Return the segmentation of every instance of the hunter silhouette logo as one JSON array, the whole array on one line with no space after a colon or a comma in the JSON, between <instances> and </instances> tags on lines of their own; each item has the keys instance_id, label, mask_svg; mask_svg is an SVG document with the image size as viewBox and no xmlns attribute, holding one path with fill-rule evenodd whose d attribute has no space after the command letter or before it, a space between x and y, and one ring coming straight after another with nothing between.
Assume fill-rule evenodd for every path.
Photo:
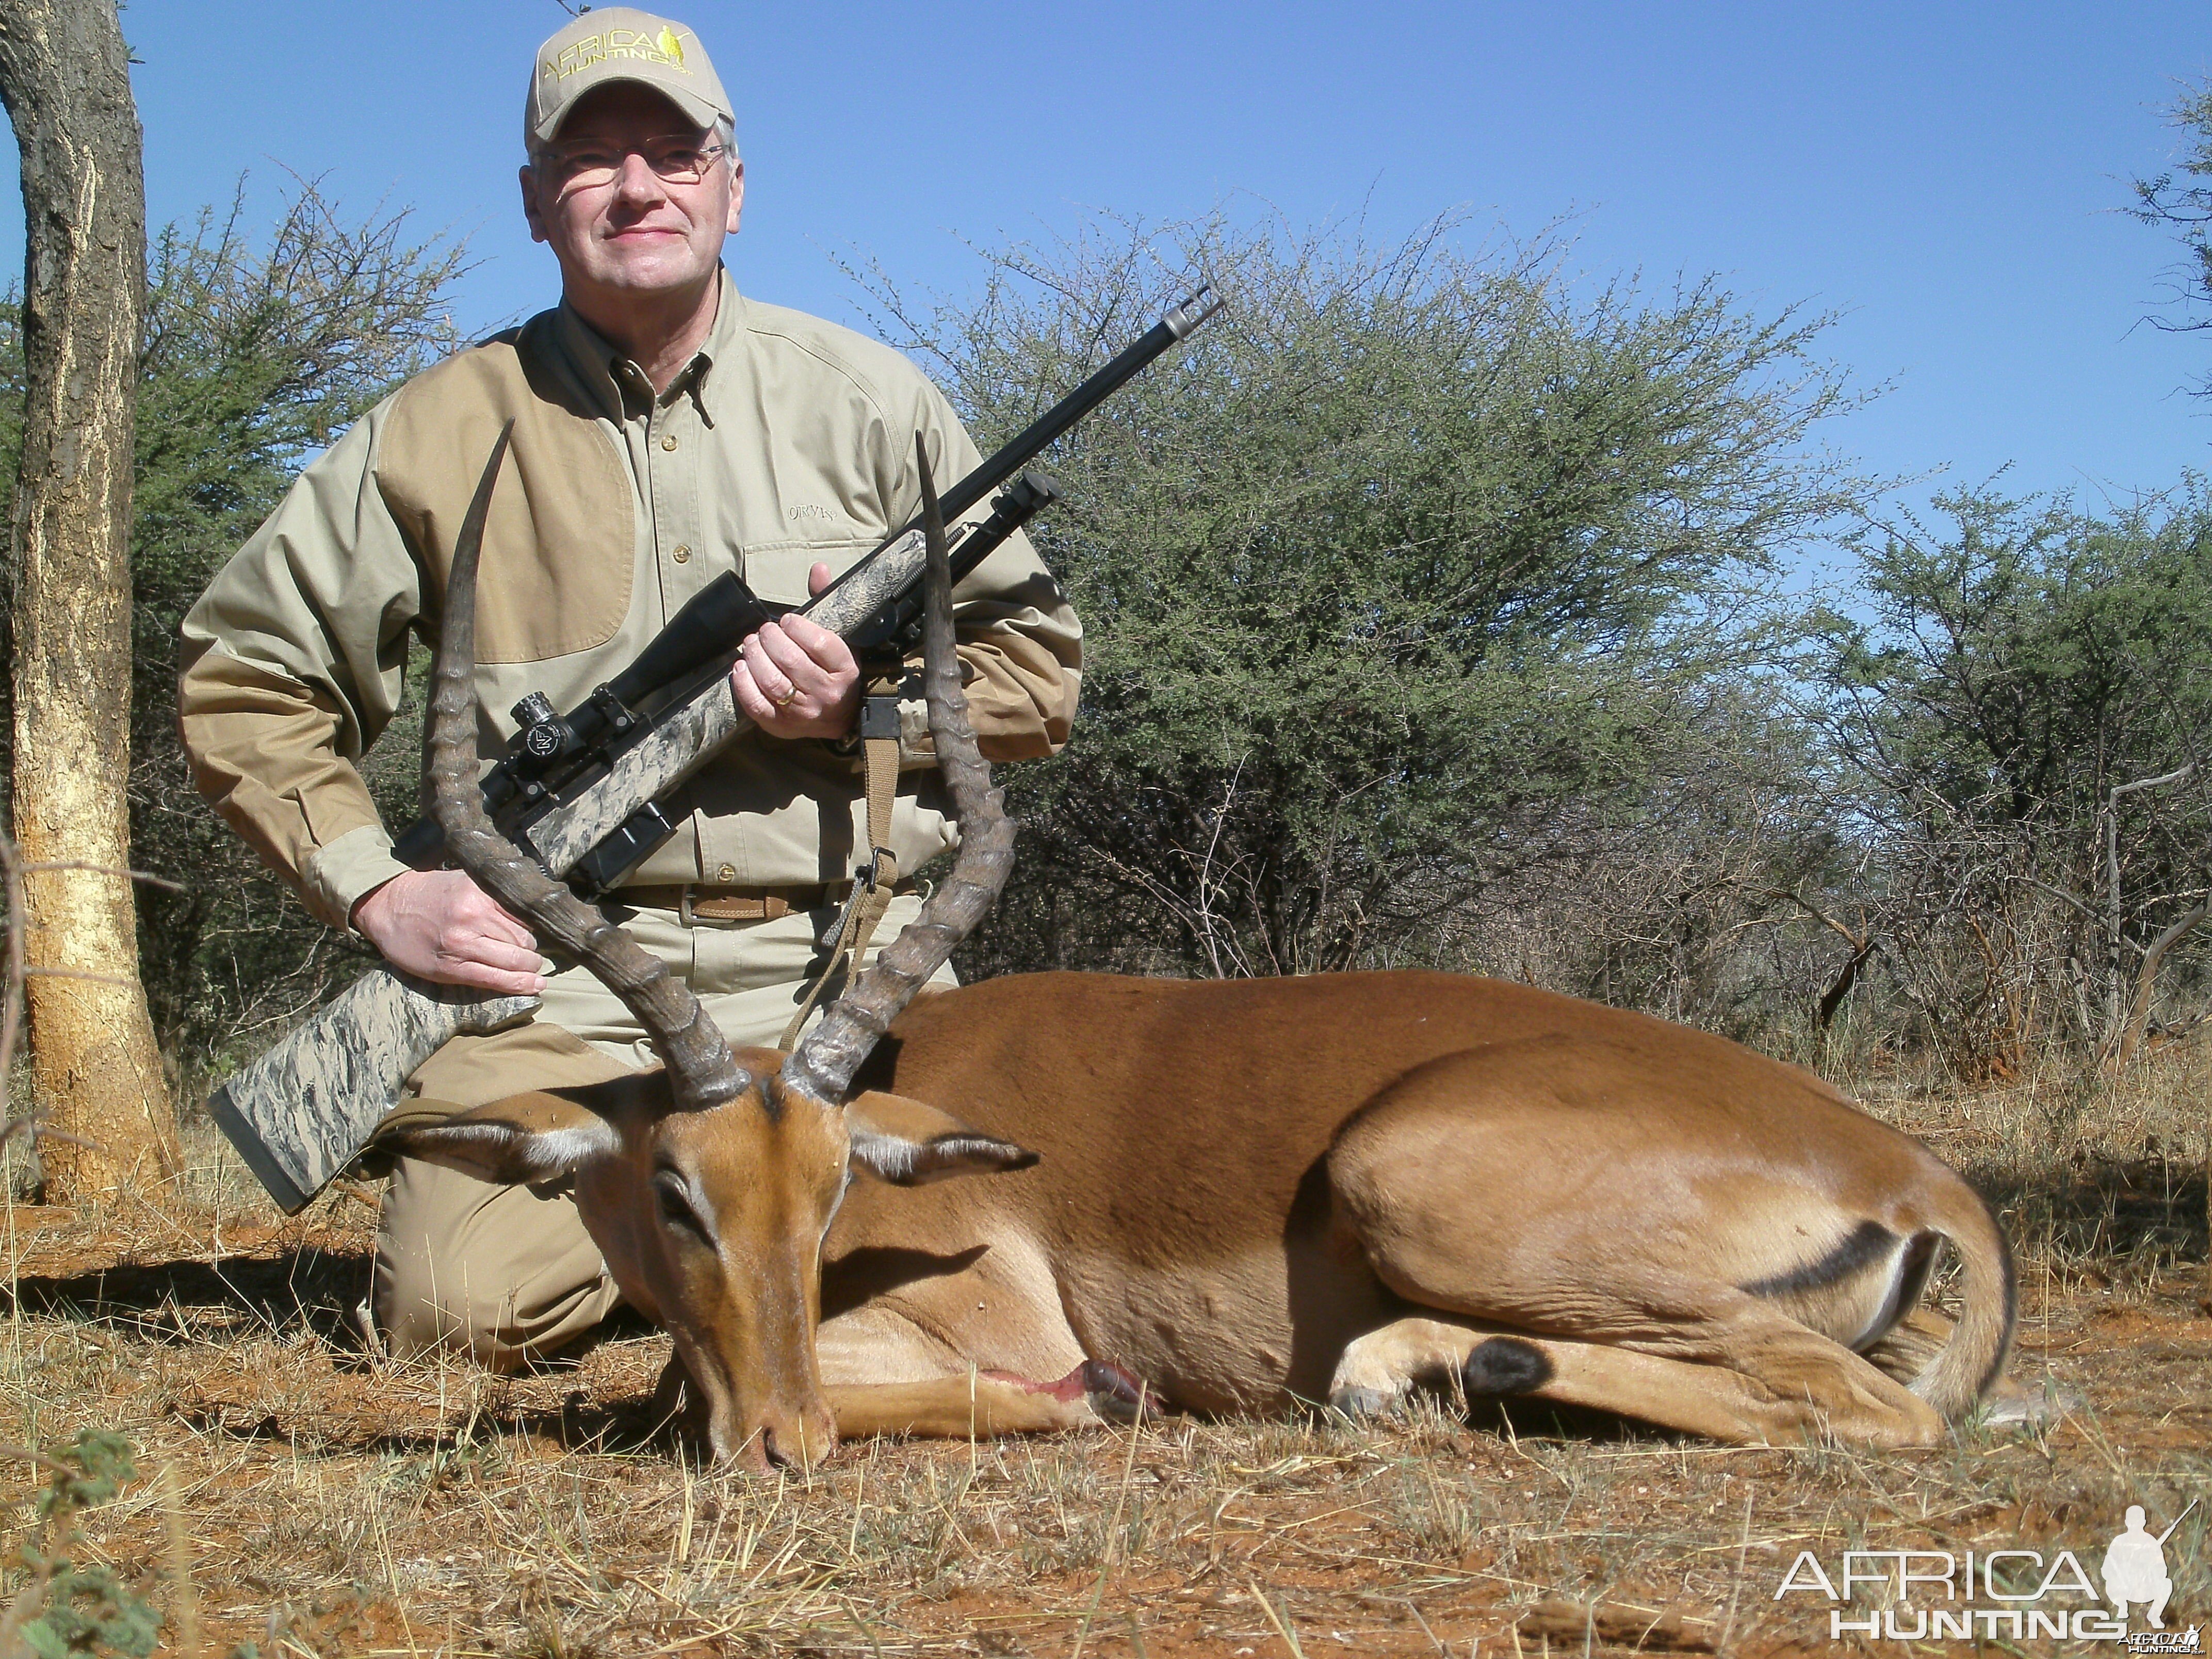
<instances>
[{"instance_id":1,"label":"hunter silhouette logo","mask_svg":"<svg viewBox=\"0 0 2212 1659\"><path fill-rule=\"evenodd\" d=\"M2141 1604L2154 1632L2131 1633L2127 1643L2131 1652L2194 1654L2201 1651L2200 1631L2193 1626L2180 1632L2165 1634L2163 1614L2173 1588L2162 1551L2165 1542L2196 1505L2195 1500L2162 1532L2154 1536L2147 1531L2145 1510L2139 1505L2130 1505L2125 1514L2125 1528L2107 1547L2100 1570L2105 1592L2119 1620L2126 1620L2130 1603Z\"/></svg>"},{"instance_id":2,"label":"hunter silhouette logo","mask_svg":"<svg viewBox=\"0 0 2212 1659\"><path fill-rule=\"evenodd\" d=\"M681 67L684 64L684 56L680 40L671 27L664 25L659 33L657 43L661 52L675 66Z\"/></svg>"}]
</instances>

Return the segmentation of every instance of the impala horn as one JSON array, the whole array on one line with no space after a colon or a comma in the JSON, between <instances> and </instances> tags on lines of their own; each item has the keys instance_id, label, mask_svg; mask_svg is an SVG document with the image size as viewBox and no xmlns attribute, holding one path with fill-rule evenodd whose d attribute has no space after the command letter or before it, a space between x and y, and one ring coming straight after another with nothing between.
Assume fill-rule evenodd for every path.
<instances>
[{"instance_id":1,"label":"impala horn","mask_svg":"<svg viewBox=\"0 0 2212 1659\"><path fill-rule=\"evenodd\" d=\"M1011 872L1016 825L1004 811L1003 793L993 788L969 718L955 646L947 538L926 450L920 434L916 438L926 539L924 686L935 756L954 801L961 844L954 867L917 916L836 1001L787 1059L781 1074L784 1084L830 1106L842 1104L860 1066L895 1018L987 914Z\"/></svg>"},{"instance_id":2,"label":"impala horn","mask_svg":"<svg viewBox=\"0 0 2212 1659\"><path fill-rule=\"evenodd\" d=\"M457 537L448 576L444 624L436 656L424 757L424 794L455 862L496 901L528 923L539 938L584 963L635 1015L665 1065L677 1110L703 1110L735 1100L753 1081L736 1063L719 1030L690 992L672 976L665 964L579 898L495 829L483 811L478 781L473 665L477 575L489 504L514 429L511 420L500 434Z\"/></svg>"}]
</instances>

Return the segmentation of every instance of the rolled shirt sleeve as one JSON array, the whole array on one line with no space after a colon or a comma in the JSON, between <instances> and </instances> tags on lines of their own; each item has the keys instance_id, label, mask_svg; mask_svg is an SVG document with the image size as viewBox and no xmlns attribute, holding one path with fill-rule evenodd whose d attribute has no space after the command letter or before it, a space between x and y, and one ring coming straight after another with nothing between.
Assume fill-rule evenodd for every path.
<instances>
[{"instance_id":1,"label":"rolled shirt sleeve","mask_svg":"<svg viewBox=\"0 0 2212 1659\"><path fill-rule=\"evenodd\" d=\"M178 692L180 732L198 787L225 819L301 892L313 913L331 926L346 927L355 902L402 870L356 763L392 716L402 691L408 629L420 610L419 570L376 489L373 466L380 405L308 467L270 518L219 574L182 623L184 667Z\"/></svg>"}]
</instances>

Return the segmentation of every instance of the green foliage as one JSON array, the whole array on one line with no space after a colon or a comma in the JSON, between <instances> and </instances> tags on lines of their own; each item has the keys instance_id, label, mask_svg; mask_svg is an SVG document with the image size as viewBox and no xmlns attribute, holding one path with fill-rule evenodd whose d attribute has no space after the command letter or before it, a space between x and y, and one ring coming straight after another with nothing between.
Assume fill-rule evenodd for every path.
<instances>
[{"instance_id":1,"label":"green foliage","mask_svg":"<svg viewBox=\"0 0 2212 1659\"><path fill-rule=\"evenodd\" d=\"M2194 488L2177 500L2148 502L2098 519L2062 504L2014 501L1980 491L1942 499L1947 527L1908 524L1862 541L1860 617L1825 616L1811 678L1824 689L1823 718L1863 830L1893 946L1930 1020L1928 1035L1972 1064L2010 1065L2046 1030L2104 1042L2132 969L2153 939L2204 893L2212 840L2212 797L2203 769L2212 738L2212 501ZM2194 763L2198 769L2157 789L2112 792Z\"/></svg>"},{"instance_id":2,"label":"green foliage","mask_svg":"<svg viewBox=\"0 0 2212 1659\"><path fill-rule=\"evenodd\" d=\"M275 507L303 464L397 383L456 343L441 296L463 264L460 249L442 240L410 241L404 211L350 222L309 183L301 184L265 238L248 235L240 197L224 216L205 211L189 230L172 225L156 238L150 253L136 453L133 532L132 836L136 864L179 887L139 889L141 968L165 1051L203 1061L252 1029L314 1000L344 948L200 801L174 735L179 623L209 580ZM20 430L21 357L15 307L0 309L0 379L18 392L0 401L0 493L12 488Z\"/></svg>"},{"instance_id":3,"label":"green foliage","mask_svg":"<svg viewBox=\"0 0 2212 1659\"><path fill-rule=\"evenodd\" d=\"M1587 853L1590 837L1641 823L1711 761L1716 741L1763 724L1748 676L1761 648L1749 585L1786 549L1862 499L1859 486L1806 443L1811 428L1849 403L1835 376L1808 355L1819 319L1756 319L1710 283L1649 296L1625 285L1579 292L1548 246L1479 258L1455 252L1449 222L1387 251L1332 232L1303 241L1218 222L1159 229L1100 223L1071 244L1001 252L981 303L924 316L878 289L908 337L933 356L984 447L1013 431L1180 295L1152 247L1177 244L1176 269L1204 270L1231 310L1129 387L1054 450L1051 466L1071 488L1036 538L1085 620L1086 665L1078 738L1062 760L1012 777L1029 832L988 965L1158 964L1214 974L1291 973L1437 953L1438 927L1500 884Z\"/></svg>"},{"instance_id":4,"label":"green foliage","mask_svg":"<svg viewBox=\"0 0 2212 1659\"><path fill-rule=\"evenodd\" d=\"M64 1656L102 1654L143 1656L153 1653L162 1625L160 1613L106 1566L82 1566L74 1557L83 1536L75 1522L78 1513L111 1500L136 1474L129 1441L111 1431L82 1430L71 1444L49 1456L50 1479L35 1503L45 1540L25 1545L21 1556L29 1580L13 1606L0 1619L0 1636L10 1638L39 1659L64 1659Z\"/></svg>"},{"instance_id":5,"label":"green foliage","mask_svg":"<svg viewBox=\"0 0 2212 1659\"><path fill-rule=\"evenodd\" d=\"M2021 502L1978 492L1939 500L1952 525L1940 536L1917 524L1861 542L1863 621L1828 617L1822 629L1830 653L1824 677L1850 700L1834 730L1844 754L1898 797L2000 822L2081 821L2092 816L2112 784L2185 763L2194 738L2212 727L2212 503L2200 496L2138 507L2100 520L2064 506Z\"/></svg>"}]
</instances>

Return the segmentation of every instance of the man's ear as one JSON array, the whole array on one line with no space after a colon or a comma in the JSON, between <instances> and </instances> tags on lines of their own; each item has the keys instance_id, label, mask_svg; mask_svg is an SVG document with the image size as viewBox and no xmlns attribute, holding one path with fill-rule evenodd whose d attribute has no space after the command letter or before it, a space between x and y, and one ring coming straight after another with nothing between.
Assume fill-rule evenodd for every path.
<instances>
[{"instance_id":1,"label":"man's ear","mask_svg":"<svg viewBox=\"0 0 2212 1659\"><path fill-rule=\"evenodd\" d=\"M611 1123L573 1103L550 1094L532 1092L461 1112L422 1101L386 1119L364 1152L374 1156L411 1158L428 1161L492 1183L517 1184L552 1180L618 1149L619 1140Z\"/></svg>"},{"instance_id":2,"label":"man's ear","mask_svg":"<svg viewBox=\"0 0 2212 1659\"><path fill-rule=\"evenodd\" d=\"M526 165L520 169L519 179L526 222L533 241L542 243L550 239L540 210L538 192L538 177L533 165Z\"/></svg>"},{"instance_id":3,"label":"man's ear","mask_svg":"<svg viewBox=\"0 0 2212 1659\"><path fill-rule=\"evenodd\" d=\"M726 234L736 234L739 231L744 193L744 170L743 161L739 160L732 161L732 179L731 198L726 217Z\"/></svg>"},{"instance_id":4,"label":"man's ear","mask_svg":"<svg viewBox=\"0 0 2212 1659\"><path fill-rule=\"evenodd\" d=\"M906 1097L872 1091L859 1095L844 1108L854 1165L893 1185L912 1186L963 1175L998 1173L1030 1168L1039 1161L1039 1155L1012 1142L983 1134L937 1109Z\"/></svg>"}]
</instances>

